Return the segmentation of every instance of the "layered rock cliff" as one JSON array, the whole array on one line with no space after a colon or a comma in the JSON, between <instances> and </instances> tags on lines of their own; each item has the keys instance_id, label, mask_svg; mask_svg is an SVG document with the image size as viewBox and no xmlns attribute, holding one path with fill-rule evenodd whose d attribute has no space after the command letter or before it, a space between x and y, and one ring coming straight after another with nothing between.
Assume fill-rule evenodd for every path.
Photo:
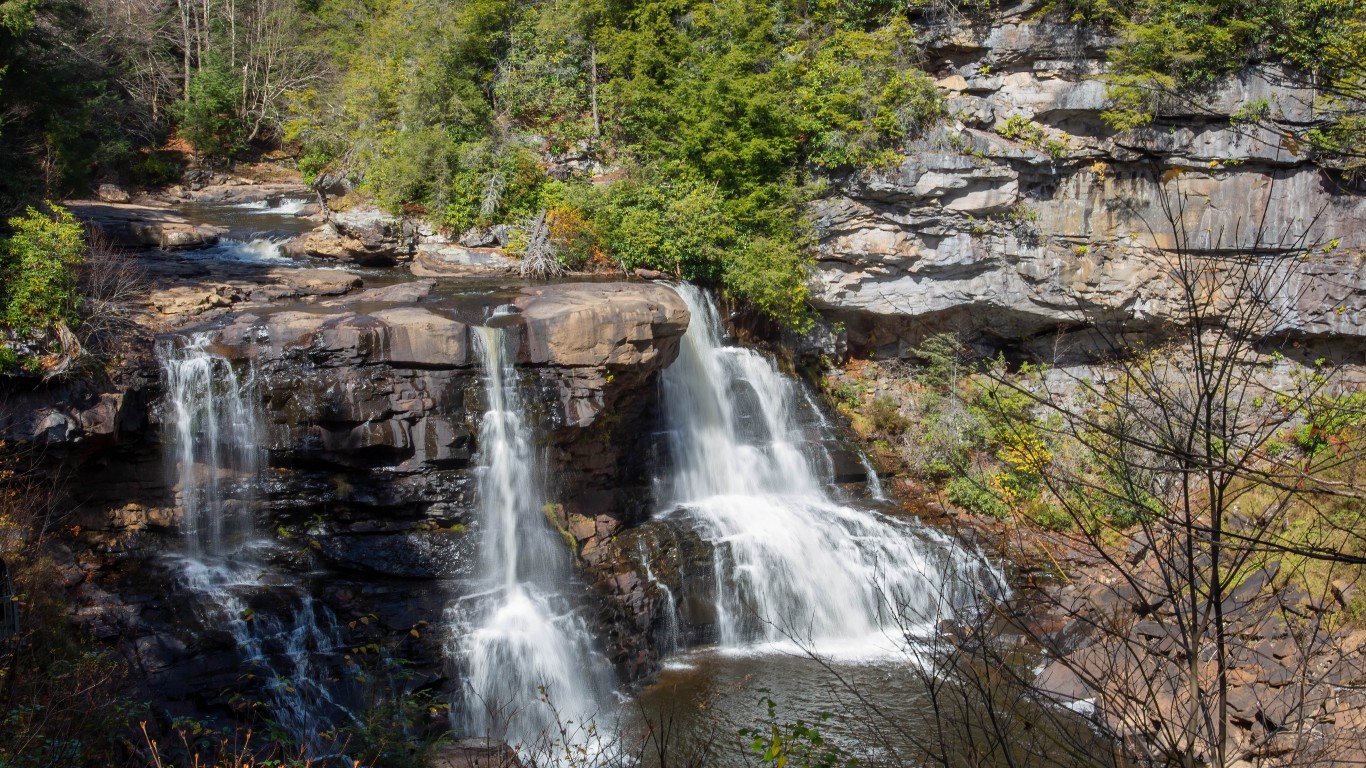
<instances>
[{"instance_id":1,"label":"layered rock cliff","mask_svg":"<svg viewBox=\"0 0 1366 768\"><path fill-rule=\"evenodd\" d=\"M1358 254L1366 243L1366 200L1358 183L1316 163L1303 148L1262 126L1237 120L1240 111L1261 103L1284 124L1314 125L1318 93L1289 85L1276 66L1259 66L1223 80L1203 104L1169 108L1144 128L1116 133L1100 117L1108 105L1104 81L1106 40L1093 29L1045 21L1023 11L993 26L946 27L931 31L929 65L948 100L949 121L908 147L900 166L843 178L812 209L820 233L816 303L830 318L844 322L855 347L902 354L927 334L953 329L990 346L1015 345L1062 328L1094 326L1148 330L1175 318L1175 288L1168 258L1175 249L1214 258L1238 249L1271 254L1315 251L1302 279L1280 291L1285 333L1359 341L1366 302L1366 278Z\"/></svg>"}]
</instances>

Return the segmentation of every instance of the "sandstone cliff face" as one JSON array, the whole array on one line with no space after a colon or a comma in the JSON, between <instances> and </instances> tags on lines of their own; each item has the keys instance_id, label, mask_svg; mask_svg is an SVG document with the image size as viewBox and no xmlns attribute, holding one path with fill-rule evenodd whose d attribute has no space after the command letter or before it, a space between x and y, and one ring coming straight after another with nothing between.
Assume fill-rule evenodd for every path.
<instances>
[{"instance_id":1,"label":"sandstone cliff face","mask_svg":"<svg viewBox=\"0 0 1366 768\"><path fill-rule=\"evenodd\" d=\"M1165 250L1179 245L1214 258L1236 248L1275 253L1334 243L1331 253L1321 251L1280 294L1284 331L1301 335L1359 339L1366 306L1366 276L1357 255L1366 244L1366 198L1338 175L1311 162L1302 149L1266 130L1232 120L1239 109L1263 98L1286 123L1312 124L1316 94L1282 85L1275 67L1252 68L1220 85L1207 110L1174 108L1143 129L1116 133L1099 116L1108 105L1102 81L1105 40L1082 28L1020 18L997 26L940 31L933 40L929 58L952 113L946 124L909 146L899 167L846 178L812 208L820 234L816 302L827 315L846 324L852 345L900 354L928 333L954 329L992 344L1013 344L1064 327L1095 325L1149 329L1174 318L1174 287Z\"/></svg>"},{"instance_id":2,"label":"sandstone cliff face","mask_svg":"<svg viewBox=\"0 0 1366 768\"><path fill-rule=\"evenodd\" d=\"M450 284L416 281L305 301L259 302L204 329L214 350L231 361L259 405L264 466L255 484L238 475L223 479L224 504L254 508L259 554L271 586L245 587L243 599L261 616L288 615L302 605L324 606L346 648L373 644L409 664L414 676L400 685L451 692L460 682L449 674L443 613L449 603L470 591L479 523L475 475L479 425L487 406L472 326L494 324L504 328L516 353L527 420L544 452L546 514L581 561L581 580L565 589L592 615L606 655L629 677L652 670L654 604L626 604L619 576L630 567L606 542L650 513L657 373L674 360L690 317L685 303L668 286L644 283ZM243 674L236 640L194 607L204 601L176 568L175 553L180 551L176 480L162 465L161 434L170 415L150 357L136 379L109 391L54 387L0 393L0 436L38 443L81 481L70 484L79 532L57 555L69 560L75 619L87 633L120 646L160 711L171 716L221 717L238 702L262 699L264 678Z\"/></svg>"}]
</instances>

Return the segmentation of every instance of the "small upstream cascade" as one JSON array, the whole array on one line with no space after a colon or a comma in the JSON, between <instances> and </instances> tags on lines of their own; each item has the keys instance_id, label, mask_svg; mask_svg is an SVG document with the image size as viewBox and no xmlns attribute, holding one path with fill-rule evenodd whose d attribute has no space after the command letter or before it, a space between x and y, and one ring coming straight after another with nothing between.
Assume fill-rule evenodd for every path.
<instances>
[{"instance_id":1,"label":"small upstream cascade","mask_svg":"<svg viewBox=\"0 0 1366 768\"><path fill-rule=\"evenodd\" d=\"M456 631L452 654L459 659L464 673L463 725L468 734L504 741L524 756L557 762L565 753L580 754L592 749L602 724L592 725L609 693L610 667L593 649L594 639L561 591L571 578L571 566L562 543L547 521L537 459L518 393L518 379L504 329L481 327L473 329L474 347L482 363L487 407L479 431L480 592L456 604L450 620Z\"/></svg>"},{"instance_id":2,"label":"small upstream cascade","mask_svg":"<svg viewBox=\"0 0 1366 768\"><path fill-rule=\"evenodd\" d=\"M828 453L821 446L823 420L796 380L781 373L771 361L751 349L723 345L720 315L708 295L690 285L677 286L693 315L677 359L663 374L663 399L674 472L661 489L665 518L691 526L713 546L717 638L724 648L758 650L796 647L825 655L866 658L895 653L951 612L970 591L995 584L994 574L953 544L911 523L836 501Z\"/></svg>"},{"instance_id":3,"label":"small upstream cascade","mask_svg":"<svg viewBox=\"0 0 1366 768\"><path fill-rule=\"evenodd\" d=\"M264 544L252 532L252 503L262 452L253 381L239 376L229 361L209 350L210 334L200 334L162 344L159 349L166 389L167 431L167 463L179 492L184 553L176 561L183 587L192 594L204 625L226 627L232 634L244 663L262 678L262 695L271 720L316 758L330 750L319 735L348 718L343 702L348 682L331 682L332 670L343 652L341 634L333 615L306 591L265 566L255 555Z\"/></svg>"}]
</instances>

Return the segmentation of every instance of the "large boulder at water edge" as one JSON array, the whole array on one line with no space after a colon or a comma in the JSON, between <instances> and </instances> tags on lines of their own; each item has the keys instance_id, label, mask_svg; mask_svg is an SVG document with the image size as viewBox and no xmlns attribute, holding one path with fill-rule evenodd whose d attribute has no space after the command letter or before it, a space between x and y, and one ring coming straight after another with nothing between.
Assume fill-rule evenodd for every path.
<instances>
[{"instance_id":1,"label":"large boulder at water edge","mask_svg":"<svg viewBox=\"0 0 1366 768\"><path fill-rule=\"evenodd\" d=\"M525 323L526 334L519 359L527 363L571 366L666 365L676 357L679 342L688 325L689 313L686 305L673 290L664 285L627 283L574 283L523 289L523 295L514 301Z\"/></svg>"},{"instance_id":2,"label":"large boulder at water edge","mask_svg":"<svg viewBox=\"0 0 1366 768\"><path fill-rule=\"evenodd\" d=\"M369 206L363 206L352 210L329 213L327 223L318 229L299 238L292 244L292 249L317 257L350 261L367 266L388 266L412 260L418 234L414 223Z\"/></svg>"},{"instance_id":3,"label":"large boulder at water edge","mask_svg":"<svg viewBox=\"0 0 1366 768\"><path fill-rule=\"evenodd\" d=\"M159 248L164 249L197 248L214 244L225 231L217 227L195 224L172 209L158 206L90 201L71 201L64 204L75 216L110 240L114 245L130 248Z\"/></svg>"}]
</instances>

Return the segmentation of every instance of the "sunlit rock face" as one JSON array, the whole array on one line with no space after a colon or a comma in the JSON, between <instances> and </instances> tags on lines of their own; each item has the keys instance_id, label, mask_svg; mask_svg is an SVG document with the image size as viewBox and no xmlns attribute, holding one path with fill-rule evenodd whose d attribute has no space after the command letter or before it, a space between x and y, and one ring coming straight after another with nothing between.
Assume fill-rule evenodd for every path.
<instances>
[{"instance_id":1,"label":"sunlit rock face","mask_svg":"<svg viewBox=\"0 0 1366 768\"><path fill-rule=\"evenodd\" d=\"M1366 243L1366 197L1338 174L1313 163L1303 148L1265 129L1238 123L1231 117L1250 103L1265 99L1280 120L1307 125L1314 121L1314 92L1290 86L1275 68L1250 69L1227 79L1208 97L1208 109L1174 107L1144 128L1118 133L1105 126L1104 39L1080 28L1023 19L986 28L961 28L937 33L928 60L949 105L947 121L907 147L901 165L842 178L811 210L820 235L815 301L827 315L846 324L852 346L900 355L928 334L953 329L991 344L1018 344L1086 325L1147 331L1181 318L1170 254L1177 248L1215 259L1235 250L1299 255L1311 245L1316 252L1293 279L1278 281L1279 330L1296 335L1360 340L1366 282L1357 254Z\"/></svg>"}]
</instances>

